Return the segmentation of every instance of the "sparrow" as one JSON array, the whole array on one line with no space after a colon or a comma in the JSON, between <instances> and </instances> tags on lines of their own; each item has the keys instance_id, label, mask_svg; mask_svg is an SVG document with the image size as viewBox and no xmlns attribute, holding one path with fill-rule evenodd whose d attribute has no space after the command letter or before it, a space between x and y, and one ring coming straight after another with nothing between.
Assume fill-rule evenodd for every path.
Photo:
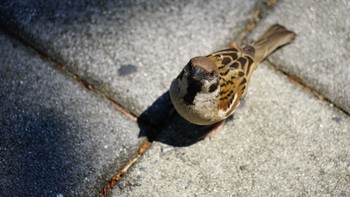
<instances>
[{"instance_id":1,"label":"sparrow","mask_svg":"<svg viewBox=\"0 0 350 197\"><path fill-rule=\"evenodd\" d=\"M178 76L172 81L169 92L173 104L176 110L183 118L192 123L198 125L211 125L222 122L228 117L234 113L235 108L239 105L240 101L246 93L251 76L253 72L257 67L259 63L263 61L266 57L280 47L288 44L295 40L296 34L293 32L278 24L275 24L259 37L256 42L242 47L232 46L226 49L220 50L206 56L201 56L193 57L182 70Z\"/></svg>"}]
</instances>

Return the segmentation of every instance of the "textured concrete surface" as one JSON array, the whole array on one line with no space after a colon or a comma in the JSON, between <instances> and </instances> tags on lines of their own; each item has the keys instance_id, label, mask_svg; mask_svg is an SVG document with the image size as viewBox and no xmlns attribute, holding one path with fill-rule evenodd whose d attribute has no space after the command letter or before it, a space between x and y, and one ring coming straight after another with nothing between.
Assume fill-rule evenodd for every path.
<instances>
[{"instance_id":1,"label":"textured concrete surface","mask_svg":"<svg viewBox=\"0 0 350 197\"><path fill-rule=\"evenodd\" d=\"M54 69L51 63L39 58L38 54L24 47L20 43L13 41L7 36L0 34L0 158L0 196L96 196L108 182L111 177L135 154L142 138L138 139L138 130L137 125L112 108L109 104L98 97L88 92L80 85L69 77Z\"/></svg>"},{"instance_id":2,"label":"textured concrete surface","mask_svg":"<svg viewBox=\"0 0 350 197\"><path fill-rule=\"evenodd\" d=\"M166 114L156 113L159 106L167 106L168 97L165 93L173 78L192 56L206 54L227 45L244 28L244 22L254 9L255 0L217 1L181 0L131 1L45 1L41 0L17 1L4 0L0 5L0 28L51 58L93 85L97 90L110 96L132 113L142 116L149 125L142 125L154 129L149 135L155 135L153 146L122 179L109 196L231 196L296 196L350 196L350 125L350 118L327 103L318 100L268 67L261 66L253 76L246 103L217 135L212 138L197 142L197 137L201 135L201 128L192 135L193 125L182 125L183 121L178 118L161 130L161 135L155 127ZM41 60L36 54L1 36L0 95L0 194L24 196L95 196L109 179L136 150L139 140L137 136L139 129L100 99L87 92L75 82L54 69L46 60ZM290 2L279 0L277 6L264 20L260 21L252 36L259 34L270 24L278 22L297 32L297 41L275 53L269 60L285 71L300 78L304 83L328 97L337 105L348 111L349 95L347 78L350 69L346 67L349 47L349 22L346 18L349 5L346 1L300 1ZM154 102L162 105L151 105L148 111L143 111Z\"/></svg>"},{"instance_id":3,"label":"textured concrete surface","mask_svg":"<svg viewBox=\"0 0 350 197\"><path fill-rule=\"evenodd\" d=\"M298 34L296 42L285 50L281 50L277 52L269 59L284 71L299 78L303 83L310 87L329 99L338 106L350 113L350 82L349 78L350 74L350 21L348 18L350 7L350 1L344 0L330 0L320 1L316 0L308 1L299 0L295 1L286 1L280 0L272 13L265 20L260 21L254 35L260 34L270 25L276 23L280 23L293 30Z\"/></svg>"},{"instance_id":4,"label":"textured concrete surface","mask_svg":"<svg viewBox=\"0 0 350 197\"><path fill-rule=\"evenodd\" d=\"M272 196L350 196L350 150L349 146L350 136L350 118L346 115L328 104L317 99L286 79L283 75L277 73L266 66L262 66L254 73L245 106L238 110L233 121L228 122L221 132L210 139L206 139L188 147L177 148L161 143L155 142L153 146L127 174L109 196Z\"/></svg>"},{"instance_id":5,"label":"textured concrete surface","mask_svg":"<svg viewBox=\"0 0 350 197\"><path fill-rule=\"evenodd\" d=\"M217 1L202 1L198 0L182 1L177 0L161 1L100 1L96 2L84 1L36 1L16 1L10 0L0 4L0 24L10 31L22 37L33 45L65 65L90 83L95 85L101 92L105 92L132 112L138 115L169 87L172 79L188 61L191 57L211 52L229 44L238 31L244 28L242 21L248 18L255 4L255 0Z\"/></svg>"}]
</instances>

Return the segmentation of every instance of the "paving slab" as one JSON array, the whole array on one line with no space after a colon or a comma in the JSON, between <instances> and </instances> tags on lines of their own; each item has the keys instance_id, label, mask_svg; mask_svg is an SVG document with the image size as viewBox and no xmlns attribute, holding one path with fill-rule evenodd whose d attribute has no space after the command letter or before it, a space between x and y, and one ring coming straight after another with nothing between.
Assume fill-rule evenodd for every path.
<instances>
[{"instance_id":1,"label":"paving slab","mask_svg":"<svg viewBox=\"0 0 350 197\"><path fill-rule=\"evenodd\" d=\"M244 23L250 16L255 4L256 0L236 0L212 1L192 0L188 1L172 0L164 0L146 1L142 0L130 1L89 1L81 0L77 1L33 0L26 1L14 0L5 0L0 6L0 26L21 37L41 51L67 67L67 69L77 74L101 92L105 93L136 115L140 114L158 97L167 90L172 80L192 56L204 55L229 44L237 33L244 28Z\"/></svg>"},{"instance_id":2,"label":"paving slab","mask_svg":"<svg viewBox=\"0 0 350 197\"><path fill-rule=\"evenodd\" d=\"M332 102L349 113L350 113L350 82L349 78L350 74L350 52L350 21L348 16L350 8L350 1L344 0L330 0L320 1L316 0L306 1L301 0L291 1L286 1L280 0L275 8L273 13L260 22L254 33L255 37L261 33L270 25L276 23L280 23L296 32L298 35L295 43L275 53L269 59L281 69L289 74L297 77L300 81L327 98Z\"/></svg>"},{"instance_id":3,"label":"paving slab","mask_svg":"<svg viewBox=\"0 0 350 197\"><path fill-rule=\"evenodd\" d=\"M278 73L270 67L262 65L253 75L245 104L234 116L217 135L186 147L176 147L170 146L166 143L154 142L152 147L143 156L128 172L108 196L253 196L350 196L350 118L338 109L306 92L300 87L290 82L285 75Z\"/></svg>"},{"instance_id":4,"label":"paving slab","mask_svg":"<svg viewBox=\"0 0 350 197\"><path fill-rule=\"evenodd\" d=\"M41 59L37 53L24 47L20 43L1 33L0 38L0 143L0 196L97 196L110 179L136 152L143 138L138 138L138 128L136 124L111 107L111 105L87 90L75 81L54 68L53 64L45 60Z\"/></svg>"}]
</instances>

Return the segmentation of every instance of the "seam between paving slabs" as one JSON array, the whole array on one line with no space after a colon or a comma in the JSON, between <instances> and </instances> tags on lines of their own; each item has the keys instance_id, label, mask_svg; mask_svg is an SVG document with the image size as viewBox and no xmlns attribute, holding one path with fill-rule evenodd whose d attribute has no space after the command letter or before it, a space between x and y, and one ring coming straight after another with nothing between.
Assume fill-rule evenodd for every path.
<instances>
[{"instance_id":1,"label":"seam between paving slabs","mask_svg":"<svg viewBox=\"0 0 350 197\"><path fill-rule=\"evenodd\" d=\"M102 197L107 196L107 195L111 189L115 188L114 187L121 179L125 174L145 152L146 151L151 147L152 144L153 143L146 140L141 146L138 151L136 155L136 156L127 163L116 175L114 175L107 185L104 187L102 193L99 195Z\"/></svg>"},{"instance_id":2,"label":"seam between paving slabs","mask_svg":"<svg viewBox=\"0 0 350 197\"><path fill-rule=\"evenodd\" d=\"M268 66L270 67L276 72L286 76L289 81L295 84L300 87L306 92L310 94L311 94L318 99L323 102L327 102L330 106L335 108L339 110L345 114L349 116L350 116L350 114L345 110L341 107L332 102L331 100L324 96L320 93L307 86L306 84L302 83L302 79L301 81L300 78L294 75L290 75L290 74L278 68L276 64L267 59L266 61Z\"/></svg>"},{"instance_id":3,"label":"seam between paving slabs","mask_svg":"<svg viewBox=\"0 0 350 197\"><path fill-rule=\"evenodd\" d=\"M255 28L260 20L266 17L271 11L275 6L277 4L277 0L270 0L264 1L258 0L255 5L252 12L251 11L250 16L246 21L242 22L245 23L245 28L240 31L234 39L234 41L231 45L231 47L233 43L238 44L238 46L240 46L245 43L248 36Z\"/></svg>"}]
</instances>

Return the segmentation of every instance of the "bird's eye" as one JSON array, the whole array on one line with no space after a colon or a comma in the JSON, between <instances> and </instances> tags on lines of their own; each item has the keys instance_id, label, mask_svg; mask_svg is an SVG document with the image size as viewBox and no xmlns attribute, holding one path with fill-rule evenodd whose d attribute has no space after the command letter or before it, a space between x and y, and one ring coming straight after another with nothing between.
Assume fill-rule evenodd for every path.
<instances>
[{"instance_id":1,"label":"bird's eye","mask_svg":"<svg viewBox=\"0 0 350 197\"><path fill-rule=\"evenodd\" d=\"M211 77L214 77L214 71L212 71L207 74Z\"/></svg>"},{"instance_id":2,"label":"bird's eye","mask_svg":"<svg viewBox=\"0 0 350 197\"><path fill-rule=\"evenodd\" d=\"M192 67L193 66L189 65L187 67L189 73L193 72L192 71Z\"/></svg>"}]
</instances>

